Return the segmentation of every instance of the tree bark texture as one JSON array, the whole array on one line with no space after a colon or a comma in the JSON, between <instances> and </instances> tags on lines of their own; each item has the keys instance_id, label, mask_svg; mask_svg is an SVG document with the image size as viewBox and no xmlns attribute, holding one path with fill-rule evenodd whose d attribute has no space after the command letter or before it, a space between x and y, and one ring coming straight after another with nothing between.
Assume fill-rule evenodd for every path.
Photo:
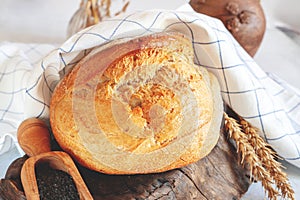
<instances>
[{"instance_id":1,"label":"tree bark texture","mask_svg":"<svg viewBox=\"0 0 300 200\"><path fill-rule=\"evenodd\" d=\"M82 167L78 166L80 172L91 193L96 200L116 200L133 199L140 200L144 199L148 200L161 199L159 200L176 199L185 200L196 199L202 200L213 199L217 200L238 199L247 191L250 184L251 184L247 169L240 165L238 155L234 146L228 139L226 134L222 130L217 144L210 154L197 162L182 168L156 174L134 175L108 175L89 170ZM0 181L0 199L24 199L22 188L17 180L19 175L21 163L27 159L20 158L21 161L12 163L8 170L5 178Z\"/></svg>"}]
</instances>

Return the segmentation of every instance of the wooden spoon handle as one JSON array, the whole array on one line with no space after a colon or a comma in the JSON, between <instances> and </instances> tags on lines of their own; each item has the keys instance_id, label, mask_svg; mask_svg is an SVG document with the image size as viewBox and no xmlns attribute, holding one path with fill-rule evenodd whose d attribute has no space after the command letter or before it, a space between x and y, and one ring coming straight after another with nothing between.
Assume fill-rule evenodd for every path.
<instances>
[{"instance_id":1,"label":"wooden spoon handle","mask_svg":"<svg viewBox=\"0 0 300 200\"><path fill-rule=\"evenodd\" d=\"M21 123L18 129L17 136L19 144L25 153L29 156L33 156L38 155L42 153L49 152L51 151L50 140L50 135L49 130L47 126L44 121L41 120L36 118L31 118L27 119Z\"/></svg>"}]
</instances>

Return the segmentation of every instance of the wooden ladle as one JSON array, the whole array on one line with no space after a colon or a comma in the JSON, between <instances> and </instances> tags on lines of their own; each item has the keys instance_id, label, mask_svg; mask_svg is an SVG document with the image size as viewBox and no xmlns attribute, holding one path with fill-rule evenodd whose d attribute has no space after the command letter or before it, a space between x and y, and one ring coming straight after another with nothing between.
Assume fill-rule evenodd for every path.
<instances>
[{"instance_id":1,"label":"wooden ladle","mask_svg":"<svg viewBox=\"0 0 300 200\"><path fill-rule=\"evenodd\" d=\"M77 168L74 163L71 157L67 153L60 151L51 151L50 140L50 135L49 130L46 124L42 120L34 118L30 118L22 122L19 127L17 135L19 144L24 151L30 158L27 159L24 164L21 171L21 181L24 189L25 195L28 200L39 200L40 198L39 191L36 178L35 169L38 164L43 163L47 163L52 169L61 170L67 173L72 177L78 192L80 199L93 199Z\"/></svg>"}]
</instances>

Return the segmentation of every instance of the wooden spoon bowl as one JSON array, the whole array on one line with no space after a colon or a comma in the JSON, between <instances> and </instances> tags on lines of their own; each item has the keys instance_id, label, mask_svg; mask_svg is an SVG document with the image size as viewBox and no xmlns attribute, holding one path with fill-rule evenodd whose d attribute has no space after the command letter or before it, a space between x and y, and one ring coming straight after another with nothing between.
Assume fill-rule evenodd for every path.
<instances>
[{"instance_id":1,"label":"wooden spoon bowl","mask_svg":"<svg viewBox=\"0 0 300 200\"><path fill-rule=\"evenodd\" d=\"M28 119L22 122L18 129L18 140L21 147L27 155L32 156L27 159L22 168L21 173L21 180L24 190L27 199L32 200L39 200L40 196L37 181L36 173L35 168L40 164L45 163L51 167L52 169L64 171L72 177L80 198L81 199L93 199L77 168L72 159L67 153L60 151L51 151L50 142L50 136L49 131L46 125L41 119Z\"/></svg>"}]
</instances>

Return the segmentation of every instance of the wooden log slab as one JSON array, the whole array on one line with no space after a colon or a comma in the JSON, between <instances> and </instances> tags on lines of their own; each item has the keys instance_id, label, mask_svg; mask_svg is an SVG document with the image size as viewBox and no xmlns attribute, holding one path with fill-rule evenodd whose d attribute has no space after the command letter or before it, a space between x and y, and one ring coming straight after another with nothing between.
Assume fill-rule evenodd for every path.
<instances>
[{"instance_id":1,"label":"wooden log slab","mask_svg":"<svg viewBox=\"0 0 300 200\"><path fill-rule=\"evenodd\" d=\"M99 200L144 199L150 200L155 199L200 199L239 199L247 191L250 184L248 173L242 166L238 164L238 158L236 150L228 140L226 135L221 133L220 138L217 145L208 156L195 163L182 168L173 170L158 174L138 175L125 175L121 176L107 175L88 170L81 168L80 170L94 198Z\"/></svg>"},{"instance_id":2,"label":"wooden log slab","mask_svg":"<svg viewBox=\"0 0 300 200\"><path fill-rule=\"evenodd\" d=\"M5 175L4 179L0 179L0 200L21 200L26 199L21 182L20 173L21 175L21 169L24 163L28 158L27 154L24 156L19 158L13 161L8 168Z\"/></svg>"},{"instance_id":3,"label":"wooden log slab","mask_svg":"<svg viewBox=\"0 0 300 200\"><path fill-rule=\"evenodd\" d=\"M158 174L136 175L108 175L89 170L78 165L79 170L91 193L94 199L103 200L145 199L150 200L158 199L162 200L167 199L183 199L187 200L192 199L240 199L243 194L247 191L251 183L248 175L248 171L241 166L238 161L238 156L234 147L228 140L226 135L221 130L220 138L218 143L210 154L206 157L197 162L182 168L173 170ZM11 178L1 179L0 186L0 199L23 199L22 193L21 189L15 190L21 186L12 189L16 194L8 194L4 192L9 187L14 187L6 182ZM16 173L12 176L16 179ZM19 198L16 197L17 192Z\"/></svg>"}]
</instances>

